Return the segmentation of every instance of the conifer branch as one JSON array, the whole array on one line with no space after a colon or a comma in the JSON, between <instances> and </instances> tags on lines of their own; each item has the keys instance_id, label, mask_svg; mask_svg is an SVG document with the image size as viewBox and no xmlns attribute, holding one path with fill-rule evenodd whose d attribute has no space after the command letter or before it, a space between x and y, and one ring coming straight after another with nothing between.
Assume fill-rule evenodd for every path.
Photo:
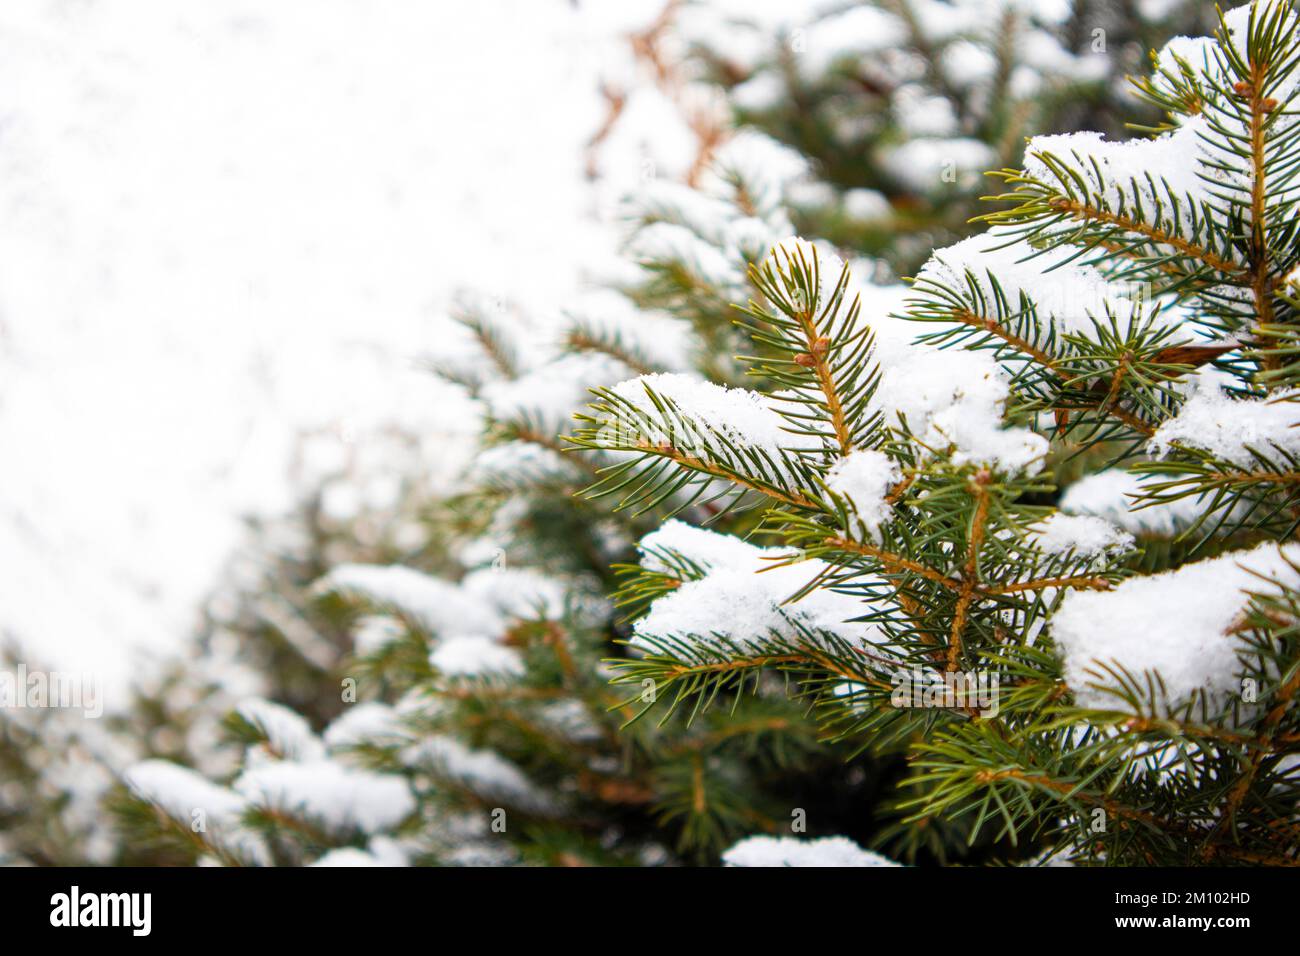
<instances>
[{"instance_id":1,"label":"conifer branch","mask_svg":"<svg viewBox=\"0 0 1300 956\"><path fill-rule=\"evenodd\" d=\"M1101 223L1140 236L1153 243L1170 247L1182 255L1197 261L1230 279L1243 277L1250 271L1247 267L1220 256L1209 249L1192 242L1180 236L1130 217L1116 214L1064 196L1048 199L1047 204L1052 210L1078 220ZM989 221L998 221L1002 214L994 213L989 217Z\"/></svg>"},{"instance_id":2,"label":"conifer branch","mask_svg":"<svg viewBox=\"0 0 1300 956\"><path fill-rule=\"evenodd\" d=\"M978 586L980 550L987 527L988 507L989 503L987 487L992 477L982 470L973 477L972 487L975 504L962 581L954 614L947 657L947 670L956 672L962 649L962 640L970 605Z\"/></svg>"}]
</instances>

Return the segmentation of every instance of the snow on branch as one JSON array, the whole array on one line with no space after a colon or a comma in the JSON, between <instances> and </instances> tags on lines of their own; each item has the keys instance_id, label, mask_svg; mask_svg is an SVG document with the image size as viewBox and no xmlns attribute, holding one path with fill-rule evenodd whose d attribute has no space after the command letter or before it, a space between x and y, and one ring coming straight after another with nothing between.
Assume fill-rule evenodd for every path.
<instances>
[{"instance_id":1,"label":"snow on branch","mask_svg":"<svg viewBox=\"0 0 1300 956\"><path fill-rule=\"evenodd\" d=\"M1200 496L1192 495L1153 505L1143 499L1149 495L1149 489L1138 474L1116 468L1101 471L1081 478L1066 489L1060 502L1060 508L1064 513L1098 517L1134 535L1143 536L1173 537L1191 527L1203 513L1207 504Z\"/></svg>"},{"instance_id":2,"label":"snow on branch","mask_svg":"<svg viewBox=\"0 0 1300 956\"><path fill-rule=\"evenodd\" d=\"M336 567L315 586L320 593L334 592L348 597L359 598L379 607L396 610L431 633L438 635L493 635L502 627L501 617L494 609L467 595L453 583L400 565L389 566L345 564Z\"/></svg>"},{"instance_id":3,"label":"snow on branch","mask_svg":"<svg viewBox=\"0 0 1300 956\"><path fill-rule=\"evenodd\" d=\"M331 759L306 762L280 761L247 768L235 781L234 789L248 800L251 807L297 815L322 826L332 833L341 833L355 828L369 834L395 827L415 810L416 804L407 781L402 776L374 773L345 766Z\"/></svg>"},{"instance_id":4,"label":"snow on branch","mask_svg":"<svg viewBox=\"0 0 1300 956\"><path fill-rule=\"evenodd\" d=\"M755 547L735 535L724 534L698 527L676 519L671 519L641 539L638 545L641 566L647 571L678 575L687 567L705 570L748 562L753 558Z\"/></svg>"},{"instance_id":5,"label":"snow on branch","mask_svg":"<svg viewBox=\"0 0 1300 956\"><path fill-rule=\"evenodd\" d=\"M553 813L559 808L556 799L527 777L519 768L491 750L475 750L449 736L435 735L414 744L405 751L403 758L409 765L426 769L446 780L452 781L485 798L508 800L532 812Z\"/></svg>"},{"instance_id":6,"label":"snow on branch","mask_svg":"<svg viewBox=\"0 0 1300 956\"><path fill-rule=\"evenodd\" d=\"M689 657L692 649L720 655L766 653L776 644L811 647L823 651L831 647L825 638L860 649L874 647L886 639L876 626L856 620L868 615L872 609L858 597L823 586L809 588L812 583L834 577L835 567L818 560L798 560L798 553L784 548L761 548L736 538L674 524L643 539L641 546L646 568L680 567L684 557L704 572L653 601L647 614L634 622L632 645L652 653L664 653L668 643Z\"/></svg>"},{"instance_id":7,"label":"snow on branch","mask_svg":"<svg viewBox=\"0 0 1300 956\"><path fill-rule=\"evenodd\" d=\"M1047 439L1027 429L1002 427L1010 389L1007 375L989 353L918 347L899 362L886 364L872 404L885 415L888 424L913 436L922 444L927 457L950 455L955 465L984 464L1011 473L1026 471L1040 465L1048 450Z\"/></svg>"},{"instance_id":8,"label":"snow on branch","mask_svg":"<svg viewBox=\"0 0 1300 956\"><path fill-rule=\"evenodd\" d=\"M468 573L458 584L400 566L340 565L316 585L319 591L334 591L400 613L426 631L432 643L430 663L446 677L521 676L525 670L520 652L503 644L512 622L558 618L573 609L592 619L605 615L608 609L572 595L564 582L525 568L486 568ZM387 632L374 650L396 639L396 635Z\"/></svg>"},{"instance_id":9,"label":"snow on branch","mask_svg":"<svg viewBox=\"0 0 1300 956\"><path fill-rule=\"evenodd\" d=\"M1202 449L1217 458L1242 468L1251 468L1259 463L1259 456L1281 453L1292 458L1300 455L1300 389L1281 389L1261 398L1235 398L1226 390L1224 376L1211 372L1202 374L1195 379L1192 394L1173 417L1161 425L1149 443L1151 451L1158 455L1166 455L1178 445Z\"/></svg>"},{"instance_id":10,"label":"snow on branch","mask_svg":"<svg viewBox=\"0 0 1300 956\"><path fill-rule=\"evenodd\" d=\"M124 773L124 781L136 797L155 806L177 825L192 833L204 833L205 840L215 851L229 853L236 861L269 862L269 853L260 835L244 825L243 817L250 804L244 795L211 782L194 770L165 760L153 759L134 764ZM194 830L195 824L202 824L203 830Z\"/></svg>"},{"instance_id":11,"label":"snow on branch","mask_svg":"<svg viewBox=\"0 0 1300 956\"><path fill-rule=\"evenodd\" d=\"M521 425L524 430L548 441L566 430L574 413L586 404L589 388L612 384L626 377L629 371L628 365L613 356L597 352L578 352L565 355L532 369L515 379L495 381L483 387L481 393L494 419Z\"/></svg>"},{"instance_id":12,"label":"snow on branch","mask_svg":"<svg viewBox=\"0 0 1300 956\"><path fill-rule=\"evenodd\" d=\"M757 836L748 838L734 845L723 854L724 865L734 867L895 867L899 864L880 855L864 849L846 837L829 837L807 840L790 837Z\"/></svg>"},{"instance_id":13,"label":"snow on branch","mask_svg":"<svg viewBox=\"0 0 1300 956\"><path fill-rule=\"evenodd\" d=\"M1085 559L1126 552L1132 549L1134 542L1131 535L1105 520L1093 516L1071 515L1058 512L1052 514L1035 530L1034 539L1038 547L1047 555L1071 555Z\"/></svg>"},{"instance_id":14,"label":"snow on branch","mask_svg":"<svg viewBox=\"0 0 1300 956\"><path fill-rule=\"evenodd\" d=\"M857 520L858 529L864 539L878 538L881 524L891 516L889 493L902 476L899 465L882 452L860 449L836 461L827 472L825 482L830 491L846 499Z\"/></svg>"},{"instance_id":15,"label":"snow on branch","mask_svg":"<svg viewBox=\"0 0 1300 956\"><path fill-rule=\"evenodd\" d=\"M265 739L265 745L278 759L305 761L322 759L325 754L324 744L311 730L305 719L288 708L262 698L249 698L240 702L235 712Z\"/></svg>"},{"instance_id":16,"label":"snow on branch","mask_svg":"<svg viewBox=\"0 0 1300 956\"><path fill-rule=\"evenodd\" d=\"M1028 242L989 232L936 251L918 274L913 287L917 295L948 300L952 306L961 305L980 321L999 318L1002 313L1032 310L1041 327L1036 334L1043 350L1052 351L1057 338L1071 334L1091 337L1098 320L1113 314L1126 324L1145 320L1148 309L1141 308L1144 286L1113 281L1095 266L1078 263L1077 250L1036 248Z\"/></svg>"},{"instance_id":17,"label":"snow on branch","mask_svg":"<svg viewBox=\"0 0 1300 956\"><path fill-rule=\"evenodd\" d=\"M691 367L695 341L689 323L664 312L639 310L623 295L606 290L586 294L565 311L569 324L565 342L572 349L601 351L621 361L633 371L644 374L659 371L685 371Z\"/></svg>"},{"instance_id":18,"label":"snow on branch","mask_svg":"<svg viewBox=\"0 0 1300 956\"><path fill-rule=\"evenodd\" d=\"M1250 551L1235 552L1159 574L1132 578L1109 592L1068 594L1052 621L1052 636L1064 659L1066 679L1081 706L1120 707L1119 698L1105 689L1117 683L1114 669L1137 680L1150 671L1158 674L1165 693L1157 705L1175 707L1200 690L1221 696L1240 692L1241 659L1248 648L1233 628L1240 623L1252 594L1300 585L1300 574L1293 563L1300 559L1300 546L1265 543Z\"/></svg>"},{"instance_id":19,"label":"snow on branch","mask_svg":"<svg viewBox=\"0 0 1300 956\"><path fill-rule=\"evenodd\" d=\"M396 709L388 705L372 701L352 704L326 728L322 736L331 753L344 752L354 747L402 741L408 734Z\"/></svg>"},{"instance_id":20,"label":"snow on branch","mask_svg":"<svg viewBox=\"0 0 1300 956\"><path fill-rule=\"evenodd\" d=\"M1173 131L1151 139L1113 142L1094 132L1033 137L1027 146L1024 173L1028 180L1040 184L1061 198L1054 206L1069 219L1089 220L1140 235L1154 242L1178 246L1193 243L1209 250L1202 262L1230 275L1242 270L1224 250L1225 235L1215 232L1228 218L1212 182L1229 182L1229 174L1215 170L1205 139L1210 134L1202 119L1188 118ZM1193 252L1191 245L1180 251Z\"/></svg>"},{"instance_id":21,"label":"snow on branch","mask_svg":"<svg viewBox=\"0 0 1300 956\"><path fill-rule=\"evenodd\" d=\"M722 386L688 375L656 374L620 383L607 391L622 400L623 406L637 413L644 422L663 416L666 406L679 412L680 428L642 435L642 439L653 444L665 442L685 451L707 451L710 438L714 436L739 448L751 449L773 456L780 456L791 437L786 424L759 392Z\"/></svg>"},{"instance_id":22,"label":"snow on branch","mask_svg":"<svg viewBox=\"0 0 1300 956\"><path fill-rule=\"evenodd\" d=\"M706 496L709 501L729 496L733 503L754 492L790 503L809 501L804 492L815 482L802 458L797 436L761 393L718 385L686 375L662 374L631 379L612 388L595 390L594 414L582 417L585 423L574 439L580 447L632 453L623 463L613 466L586 493L593 498L615 493L625 494L620 507L640 504L643 510L674 498L677 510Z\"/></svg>"}]
</instances>

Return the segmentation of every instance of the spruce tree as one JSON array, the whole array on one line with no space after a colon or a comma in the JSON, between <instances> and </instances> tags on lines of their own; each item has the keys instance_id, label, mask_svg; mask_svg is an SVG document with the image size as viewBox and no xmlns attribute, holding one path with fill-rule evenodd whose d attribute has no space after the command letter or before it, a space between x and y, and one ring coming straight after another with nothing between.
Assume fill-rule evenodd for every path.
<instances>
[{"instance_id":1,"label":"spruce tree","mask_svg":"<svg viewBox=\"0 0 1300 956\"><path fill-rule=\"evenodd\" d=\"M933 246L967 235L981 165L1018 163L1023 134L1076 127L1080 114L1117 131L1115 82L1134 37L1165 36L1187 11L1173 4L1160 22L1081 4L1067 19L1024 6L997 6L1015 30L992 31L986 3L929 4L931 14L961 13L937 36L922 30L915 2L817 11L822 37L839 42L838 15L906 30L897 55L874 56L875 34L832 55L786 58L796 38L761 24L765 51L749 75L729 75L683 4L676 39L727 88L747 130L709 137L685 182L645 181L630 199L624 261L553 323L483 296L467 296L431 367L486 409L481 449L456 496L433 501L416 491L403 498L399 532L374 538L366 515L331 524L316 502L264 534L264 564L208 622L198 659L146 690L129 736L146 739L113 801L123 839L106 852L128 862L540 864L710 862L723 853L725 863L889 863L857 842L905 862L1014 860L1037 854L1113 862L1185 859L1168 847L1142 858L1116 792L1136 765L1182 766L1180 742L1137 755L1129 725L1079 692L1055 625L1076 590L1120 594L1119 583L1237 545L1242 528L1181 537L1205 511L1196 489L1159 487L1139 469L1158 460L1168 481L1188 453L1185 441L1159 459L1148 442L1187 397L1192 367L1218 368L1247 381L1257 358L1169 331L1155 317L1200 322L1199 296L1232 298L1219 288L1127 273L1099 253L1132 258L1131 237L1037 229L1028 195L1016 198L1020 217L992 222L998 240L1024 244L966 272L971 245L934 254L908 296L892 277L920 264ZM911 122L935 104L948 45L999 64L948 104L958 121L938 133ZM899 672L922 703L946 673L998 679L990 707L893 707ZM1036 777L978 778L1010 748L1039 756L1069 749L1064 779L1093 787L1064 797ZM1107 835L1083 848L1094 791L1106 792ZM252 671L251 694L199 675L238 663ZM978 731L1003 749L958 760L952 748ZM1037 296L1068 272L1058 291L1072 317L1062 320ZM1182 700L1147 707L1168 738ZM1275 695L1277 664L1259 664L1257 700ZM764 110L751 109L763 73L782 76ZM1148 85L1149 110L1169 110L1173 87ZM1162 495L1155 507L1131 511L1125 490ZM1107 55L1091 51L1091 23L1107 29ZM824 117L879 117L871 132ZM1243 729L1216 710L1200 723ZM1108 324L1116 301L1130 308L1122 324ZM1051 359L1036 372L1023 344ZM1083 249L1086 281L1065 245ZM1191 694L1187 706L1217 706L1208 694ZM1098 512L1118 527L1063 512ZM788 239L797 229L835 242ZM218 720L227 746L210 743Z\"/></svg>"},{"instance_id":2,"label":"spruce tree","mask_svg":"<svg viewBox=\"0 0 1300 956\"><path fill-rule=\"evenodd\" d=\"M130 842L166 855L230 864L650 864L715 861L726 845L751 832L803 832L805 816L856 832L859 824L840 808L864 802L879 784L876 764L818 742L816 724L778 688L697 720L627 726L635 713L611 687L608 663L626 633L614 562L635 560L635 541L688 502L671 494L649 509L619 510L576 494L617 457L573 450L561 435L589 397L586 387L656 370L703 375L732 366L733 331L726 311L690 319L639 310L625 294L605 289L578 296L558 324L534 323L508 303L466 294L431 371L464 388L485 409L482 444L456 497L413 506L421 528L414 551L332 542L308 510L294 536L308 545L287 553L245 589L232 615L214 625L279 676L264 696L238 701L224 726L236 763L212 774L174 760L149 759L128 769L115 808ZM718 207L736 190L755 195L768 186L749 180L734 148L721 151L713 177ZM791 226L774 204L771 223L743 216L754 256ZM303 651L311 638L348 653L324 667ZM690 509L693 518L748 530L703 503Z\"/></svg>"},{"instance_id":3,"label":"spruce tree","mask_svg":"<svg viewBox=\"0 0 1300 956\"><path fill-rule=\"evenodd\" d=\"M798 186L791 196L797 230L886 261L898 275L912 275L932 250L969 234L968 220L977 213L984 169L1019 165L1026 136L1088 128L1118 134L1127 120L1155 121L1158 111L1135 113L1125 77L1143 70L1145 53L1179 31L1198 35L1213 26L1213 6L1182 0L1154 5L1091 0L1032 2L1009 0L878 0L856 3L814 0L797 5L686 4L677 12L678 32L689 63L724 90L739 123L767 133L817 163L818 178Z\"/></svg>"},{"instance_id":4,"label":"spruce tree","mask_svg":"<svg viewBox=\"0 0 1300 956\"><path fill-rule=\"evenodd\" d=\"M673 488L760 513L763 546L670 523L643 541L643 562L624 587L648 605L630 641L642 656L620 665L621 683L660 689L645 714L705 710L718 698L742 697L773 671L793 680L831 738L865 750L905 754L896 824L875 838L897 855L945 830L992 859L1164 865L1294 864L1300 843L1296 820L1299 555L1295 545L1295 231L1297 15L1292 2L1262 0L1228 12L1212 38L1171 40L1138 90L1166 119L1125 143L1088 133L1034 137L979 235L932 254L895 319L880 313L881 291L861 284L844 263L809 241L788 239L749 273L755 293L740 322L753 343L750 390L655 374L599 390L579 442L628 456L587 493L636 503ZM789 861L801 848L763 840L738 847L731 860Z\"/></svg>"}]
</instances>

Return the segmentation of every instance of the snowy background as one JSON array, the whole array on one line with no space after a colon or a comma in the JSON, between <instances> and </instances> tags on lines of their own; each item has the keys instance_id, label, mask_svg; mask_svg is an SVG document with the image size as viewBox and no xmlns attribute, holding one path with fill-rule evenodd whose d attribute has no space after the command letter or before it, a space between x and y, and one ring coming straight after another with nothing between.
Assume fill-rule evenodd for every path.
<instances>
[{"instance_id":1,"label":"snowy background","mask_svg":"<svg viewBox=\"0 0 1300 956\"><path fill-rule=\"evenodd\" d=\"M200 601L240 536L241 516L283 510L301 486L298 434L324 431L346 445L390 424L418 431L432 442L431 482L447 482L460 464L472 418L415 361L437 344L435 331L452 295L463 286L552 308L574 289L586 251L607 245L584 168L583 147L603 118L598 79L625 54L621 34L658 3L580 5L560 0L495 0L470 4L353 0L14 0L0 8L0 633L49 667L98 671L111 681L129 673L137 654L171 647L190 634Z\"/></svg>"}]
</instances>

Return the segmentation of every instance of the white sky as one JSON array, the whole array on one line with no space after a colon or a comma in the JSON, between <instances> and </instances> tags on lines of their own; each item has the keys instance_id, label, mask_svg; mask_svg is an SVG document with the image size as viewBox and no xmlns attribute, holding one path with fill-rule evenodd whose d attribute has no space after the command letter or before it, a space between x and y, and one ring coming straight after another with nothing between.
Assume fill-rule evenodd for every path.
<instances>
[{"instance_id":1,"label":"white sky","mask_svg":"<svg viewBox=\"0 0 1300 956\"><path fill-rule=\"evenodd\" d=\"M596 75L611 52L612 17L580 17L566 0L498 0L469 3L324 0L22 0L0 5L0 632L19 636L36 661L119 677L131 667L131 648L162 649L187 636L197 605L237 537L239 514L279 509L287 500L292 436L297 428L346 424L359 430L392 420L428 431L446 427L449 399L411 360L432 347L430 327L456 287L472 286L546 308L571 290L584 248L597 241L579 149L600 120ZM447 463L458 461L454 428L448 430Z\"/></svg>"}]
</instances>

